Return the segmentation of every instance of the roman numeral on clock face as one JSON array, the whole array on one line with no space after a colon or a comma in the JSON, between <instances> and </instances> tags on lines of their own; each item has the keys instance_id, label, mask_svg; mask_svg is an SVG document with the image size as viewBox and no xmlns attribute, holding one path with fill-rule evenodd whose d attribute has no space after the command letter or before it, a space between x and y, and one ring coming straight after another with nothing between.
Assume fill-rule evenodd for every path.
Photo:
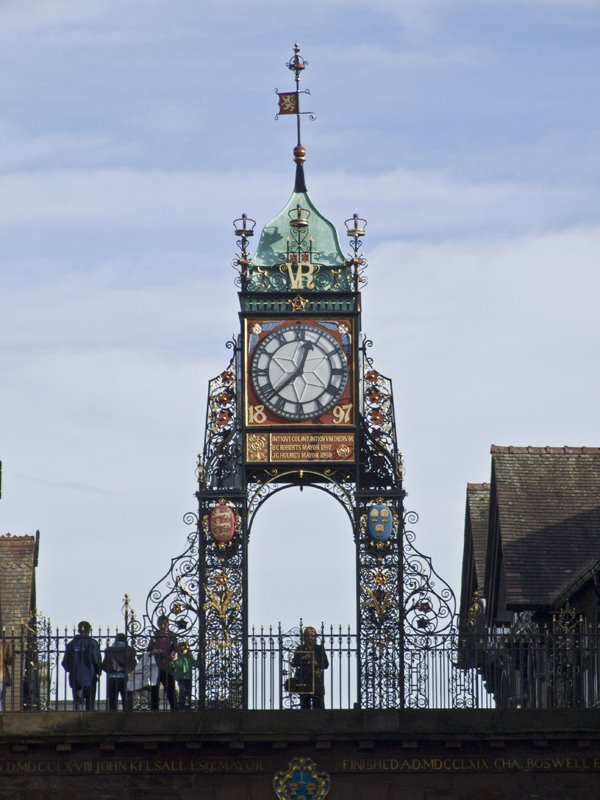
<instances>
[{"instance_id":1,"label":"roman numeral on clock face","mask_svg":"<svg viewBox=\"0 0 600 800\"><path fill-rule=\"evenodd\" d=\"M301 421L316 418L333 407L341 399L349 378L348 359L343 347L332 333L323 326L311 323L289 322L265 335L255 348L250 376L256 395L272 413L285 419Z\"/></svg>"},{"instance_id":2,"label":"roman numeral on clock face","mask_svg":"<svg viewBox=\"0 0 600 800\"><path fill-rule=\"evenodd\" d=\"M287 404L285 399L281 395L277 395L273 397L272 404L273 410L277 413L283 412Z\"/></svg>"},{"instance_id":3,"label":"roman numeral on clock face","mask_svg":"<svg viewBox=\"0 0 600 800\"><path fill-rule=\"evenodd\" d=\"M273 385L268 383L260 388L260 394L262 398L266 401L271 401L272 399L277 397L277 391Z\"/></svg>"}]
</instances>

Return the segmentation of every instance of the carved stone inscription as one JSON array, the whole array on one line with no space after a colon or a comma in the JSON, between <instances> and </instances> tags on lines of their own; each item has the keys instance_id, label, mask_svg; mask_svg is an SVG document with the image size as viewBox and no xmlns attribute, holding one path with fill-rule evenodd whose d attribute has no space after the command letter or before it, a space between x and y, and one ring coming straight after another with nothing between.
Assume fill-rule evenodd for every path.
<instances>
[{"instance_id":1,"label":"carved stone inscription","mask_svg":"<svg viewBox=\"0 0 600 800\"><path fill-rule=\"evenodd\" d=\"M600 753L584 755L492 756L450 756L442 754L429 757L337 757L330 759L320 758L320 764L333 774L453 773L560 772L600 772ZM27 775L99 775L136 774L177 774L185 773L208 774L235 774L244 775L270 773L281 764L276 758L228 758L208 757L158 758L28 758L0 759L0 777Z\"/></svg>"},{"instance_id":2,"label":"carved stone inscription","mask_svg":"<svg viewBox=\"0 0 600 800\"><path fill-rule=\"evenodd\" d=\"M0 776L13 775L47 775L57 774L64 775L134 774L138 773L149 774L200 773L215 774L220 773L247 774L264 772L267 765L260 758L243 758L237 759L208 757L206 758L176 758L172 759L150 758L125 758L55 759L8 759L0 761Z\"/></svg>"}]
</instances>

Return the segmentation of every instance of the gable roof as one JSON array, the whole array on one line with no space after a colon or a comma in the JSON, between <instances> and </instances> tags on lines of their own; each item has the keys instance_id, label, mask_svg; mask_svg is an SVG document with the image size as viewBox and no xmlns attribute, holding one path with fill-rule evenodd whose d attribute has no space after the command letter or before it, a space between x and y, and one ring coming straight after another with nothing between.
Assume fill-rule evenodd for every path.
<instances>
[{"instance_id":1,"label":"gable roof","mask_svg":"<svg viewBox=\"0 0 600 800\"><path fill-rule=\"evenodd\" d=\"M37 559L39 536L39 532L34 536L13 536L9 534L0 537L0 628L10 629L19 627L22 622L26 621L35 604L35 569L37 565Z\"/></svg>"},{"instance_id":2,"label":"gable roof","mask_svg":"<svg viewBox=\"0 0 600 800\"><path fill-rule=\"evenodd\" d=\"M467 516L472 542L477 588L483 588L485 576L490 497L490 483L467 483Z\"/></svg>"},{"instance_id":3,"label":"gable roof","mask_svg":"<svg viewBox=\"0 0 600 800\"><path fill-rule=\"evenodd\" d=\"M489 483L467 483L462 571L460 609L460 618L466 620L474 598L474 594L476 590L482 591L484 587L488 533L490 487Z\"/></svg>"},{"instance_id":4,"label":"gable roof","mask_svg":"<svg viewBox=\"0 0 600 800\"><path fill-rule=\"evenodd\" d=\"M506 447L492 446L492 496L497 508L499 533L503 560L507 608L551 609L564 593L566 587L575 583L600 557L600 448L572 447Z\"/></svg>"}]
</instances>

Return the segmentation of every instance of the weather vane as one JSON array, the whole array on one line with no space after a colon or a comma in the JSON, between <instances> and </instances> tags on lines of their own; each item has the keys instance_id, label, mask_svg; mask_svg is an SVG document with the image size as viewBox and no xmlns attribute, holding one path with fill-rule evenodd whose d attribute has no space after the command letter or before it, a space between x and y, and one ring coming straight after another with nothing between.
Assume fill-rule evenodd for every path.
<instances>
[{"instance_id":1,"label":"weather vane","mask_svg":"<svg viewBox=\"0 0 600 800\"><path fill-rule=\"evenodd\" d=\"M294 46L294 55L286 65L289 70L294 72L295 76L296 90L292 92L279 92L276 88L275 91L279 99L279 108L275 119L278 120L280 115L296 115L297 121L297 148L301 147L301 135L300 116L307 113L309 117L313 122L316 118L316 114L309 112L304 112L300 111L300 107L299 94L311 95L308 89L300 90L300 76L304 69L308 66L308 62L300 55L300 49L297 43Z\"/></svg>"}]
</instances>

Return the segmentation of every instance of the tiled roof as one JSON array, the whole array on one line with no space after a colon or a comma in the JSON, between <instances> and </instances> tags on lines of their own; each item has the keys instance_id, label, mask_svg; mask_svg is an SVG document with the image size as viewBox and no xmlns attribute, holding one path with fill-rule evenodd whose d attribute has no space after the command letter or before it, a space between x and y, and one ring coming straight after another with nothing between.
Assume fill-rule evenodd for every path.
<instances>
[{"instance_id":1,"label":"tiled roof","mask_svg":"<svg viewBox=\"0 0 600 800\"><path fill-rule=\"evenodd\" d=\"M10 629L19 627L22 621L26 620L32 608L32 602L35 602L35 568L37 564L37 550L38 536L14 536L7 534L0 537L0 628Z\"/></svg>"},{"instance_id":2,"label":"tiled roof","mask_svg":"<svg viewBox=\"0 0 600 800\"><path fill-rule=\"evenodd\" d=\"M580 447L492 447L492 490L496 499L504 567L507 607L551 608L569 583L573 583L600 558L600 448Z\"/></svg>"},{"instance_id":3,"label":"tiled roof","mask_svg":"<svg viewBox=\"0 0 600 800\"><path fill-rule=\"evenodd\" d=\"M475 569L478 588L482 588L485 578L486 558L488 534L489 507L490 487L489 483L467 483L467 505L470 523Z\"/></svg>"}]
</instances>

